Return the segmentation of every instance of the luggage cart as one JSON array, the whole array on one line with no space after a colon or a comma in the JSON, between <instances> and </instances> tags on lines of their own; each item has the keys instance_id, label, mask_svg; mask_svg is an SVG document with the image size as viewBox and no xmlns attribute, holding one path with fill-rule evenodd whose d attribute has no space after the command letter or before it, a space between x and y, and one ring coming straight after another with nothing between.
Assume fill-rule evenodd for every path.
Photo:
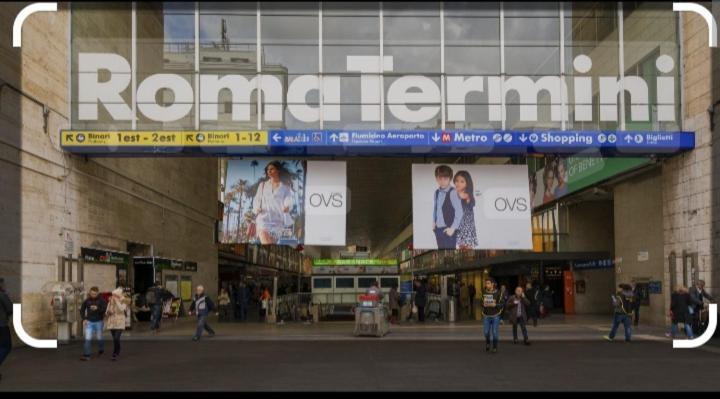
<instances>
[{"instance_id":1,"label":"luggage cart","mask_svg":"<svg viewBox=\"0 0 720 399\"><path fill-rule=\"evenodd\" d=\"M381 337L388 333L389 329L388 313L386 309L380 302L378 296L374 295L360 295L359 302L355 309L355 321L354 336L372 336Z\"/></svg>"}]
</instances>

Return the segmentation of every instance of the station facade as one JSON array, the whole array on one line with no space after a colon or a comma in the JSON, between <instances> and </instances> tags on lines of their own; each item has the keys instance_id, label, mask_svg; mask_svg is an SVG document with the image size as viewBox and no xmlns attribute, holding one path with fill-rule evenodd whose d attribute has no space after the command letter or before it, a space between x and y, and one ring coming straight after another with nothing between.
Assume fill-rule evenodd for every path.
<instances>
[{"instance_id":1,"label":"station facade","mask_svg":"<svg viewBox=\"0 0 720 399\"><path fill-rule=\"evenodd\" d=\"M653 2L439 3L59 3L58 12L35 14L24 23L22 48L11 48L11 22L23 5L5 6L0 75L2 82L1 181L12 189L1 191L0 219L7 221L1 233L5 248L0 267L14 301L23 303L25 327L36 337L51 337L55 332L43 285L58 278L61 263L82 264L84 281L109 289L124 280L132 284L140 273L132 258L150 259L153 280L174 286L179 297L189 287L203 283L213 297L223 281L259 268L287 276L288 283L307 272L307 257L340 257L336 249L306 247L302 254L295 250L218 245L222 215L224 159L213 156L176 158L150 154L139 157L117 157L113 146L102 158L65 151L59 140L61 130L112 131L393 131L400 134L421 130L435 131L578 132L600 132L622 138L625 131L695 135L692 151L659 154L625 152L599 153L597 146L562 154L545 151L534 153L476 152L446 153L442 162L527 165L532 204L533 250L422 251L412 248L412 224L393 226L399 233L384 242L348 236L348 244L368 245L373 257L399 259L401 274L426 278L441 291L448 278L481 286L483 277L493 276L510 287L531 280L552 286L558 311L580 314L610 314L609 296L619 284L634 280L646 290L640 322L666 324L671 290L703 279L710 294L720 294L720 157L715 130L720 89L718 52L708 46L705 22L695 14L672 12L672 3ZM421 163L434 162L433 154L410 154ZM369 157L389 157L400 166L402 156L376 154ZM225 157L249 155L230 149Z\"/></svg>"}]
</instances>

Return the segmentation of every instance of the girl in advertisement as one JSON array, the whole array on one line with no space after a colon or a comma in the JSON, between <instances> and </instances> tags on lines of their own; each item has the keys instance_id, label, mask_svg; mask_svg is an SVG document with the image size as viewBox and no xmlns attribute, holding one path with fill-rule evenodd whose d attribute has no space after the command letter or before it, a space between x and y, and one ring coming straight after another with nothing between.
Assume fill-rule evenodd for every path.
<instances>
[{"instance_id":1,"label":"girl in advertisement","mask_svg":"<svg viewBox=\"0 0 720 399\"><path fill-rule=\"evenodd\" d=\"M474 187L472 179L468 171L458 171L454 177L453 182L458 195L461 200L463 215L458 230L458 235L457 244L459 249L471 249L477 247L478 245L473 209L476 202L474 196Z\"/></svg>"},{"instance_id":2,"label":"girl in advertisement","mask_svg":"<svg viewBox=\"0 0 720 399\"><path fill-rule=\"evenodd\" d=\"M548 164L545 168L543 174L544 191L543 198L543 204L553 201L555 198L554 192L555 174L554 162Z\"/></svg>"},{"instance_id":3,"label":"girl in advertisement","mask_svg":"<svg viewBox=\"0 0 720 399\"><path fill-rule=\"evenodd\" d=\"M283 166L279 161L273 161L268 163L265 169L265 177L260 183L256 194L253 200L253 211L256 216L257 232L261 244L273 244L277 242L286 226L292 224L292 219L290 215L290 211L293 206L293 192L291 175Z\"/></svg>"}]
</instances>

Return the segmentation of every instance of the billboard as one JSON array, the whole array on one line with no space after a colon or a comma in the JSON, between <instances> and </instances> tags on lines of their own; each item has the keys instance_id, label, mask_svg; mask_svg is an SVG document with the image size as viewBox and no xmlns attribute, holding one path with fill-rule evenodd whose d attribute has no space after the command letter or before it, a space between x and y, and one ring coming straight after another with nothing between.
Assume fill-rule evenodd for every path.
<instances>
[{"instance_id":1,"label":"billboard","mask_svg":"<svg viewBox=\"0 0 720 399\"><path fill-rule=\"evenodd\" d=\"M228 161L223 200L225 206L221 239L221 243L244 243L296 245L303 242L304 204L304 189L306 174L306 166L303 160L243 159Z\"/></svg>"},{"instance_id":2,"label":"billboard","mask_svg":"<svg viewBox=\"0 0 720 399\"><path fill-rule=\"evenodd\" d=\"M346 162L258 159L228 160L223 200L224 206L221 243L242 243L287 245L294 246L299 244L316 245L345 245L345 232L347 195L346 188Z\"/></svg>"},{"instance_id":3,"label":"billboard","mask_svg":"<svg viewBox=\"0 0 720 399\"><path fill-rule=\"evenodd\" d=\"M346 242L346 218L348 201L346 176L346 163L342 161L329 162L325 161L307 161L307 177L305 191L305 213L306 217L305 226L305 243L311 245L344 246Z\"/></svg>"},{"instance_id":4,"label":"billboard","mask_svg":"<svg viewBox=\"0 0 720 399\"><path fill-rule=\"evenodd\" d=\"M527 178L527 165L423 164L412 165L413 217L413 247L419 249L532 249L531 234L531 209Z\"/></svg>"},{"instance_id":5,"label":"billboard","mask_svg":"<svg viewBox=\"0 0 720 399\"><path fill-rule=\"evenodd\" d=\"M529 175L532 204L533 208L549 203L564 196L617 175L648 164L653 160L639 157L621 158L581 157L560 157L551 155L547 157L546 166Z\"/></svg>"}]
</instances>

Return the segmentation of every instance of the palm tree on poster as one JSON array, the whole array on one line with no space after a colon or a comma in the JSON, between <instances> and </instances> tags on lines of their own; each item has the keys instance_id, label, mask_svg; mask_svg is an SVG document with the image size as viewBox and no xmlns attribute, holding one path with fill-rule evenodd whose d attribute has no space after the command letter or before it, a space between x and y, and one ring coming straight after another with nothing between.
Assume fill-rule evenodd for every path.
<instances>
[{"instance_id":1,"label":"palm tree on poster","mask_svg":"<svg viewBox=\"0 0 720 399\"><path fill-rule=\"evenodd\" d=\"M257 160L253 160L252 162L251 160L250 166L252 167L253 171L253 180L256 180L256 169L259 165L259 164Z\"/></svg>"},{"instance_id":2,"label":"palm tree on poster","mask_svg":"<svg viewBox=\"0 0 720 399\"><path fill-rule=\"evenodd\" d=\"M230 237L229 230L229 223L231 218L232 208L232 204L234 200L236 195L234 191L228 191L225 195L224 199L225 201L225 228L223 236L224 237L223 241L228 241Z\"/></svg>"},{"instance_id":3,"label":"palm tree on poster","mask_svg":"<svg viewBox=\"0 0 720 399\"><path fill-rule=\"evenodd\" d=\"M236 242L243 242L241 237L242 231L242 217L243 215L242 208L244 196L247 185L247 180L240 179L235 182L231 188L232 193L233 192L238 204L236 231Z\"/></svg>"}]
</instances>

